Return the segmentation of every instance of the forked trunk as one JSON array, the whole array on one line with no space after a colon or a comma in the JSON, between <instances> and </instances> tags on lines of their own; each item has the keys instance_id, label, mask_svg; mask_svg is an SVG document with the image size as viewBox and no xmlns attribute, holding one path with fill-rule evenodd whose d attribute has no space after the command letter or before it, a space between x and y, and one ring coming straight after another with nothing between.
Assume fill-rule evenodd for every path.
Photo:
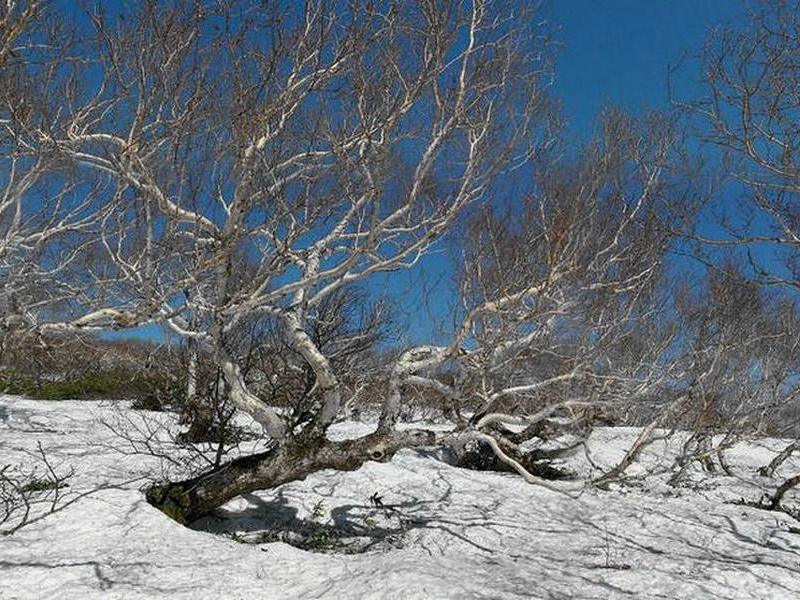
<instances>
[{"instance_id":1,"label":"forked trunk","mask_svg":"<svg viewBox=\"0 0 800 600\"><path fill-rule=\"evenodd\" d=\"M146 492L147 501L179 523L188 524L208 514L216 508L236 497L253 491L273 488L288 482L300 480L320 470L329 469L344 471L355 470L368 460L382 461L391 457L401 448L436 444L437 435L423 429L398 432L377 432L355 440L333 442L326 439L293 439L270 451L236 459L215 470L187 480L153 485Z\"/></svg>"}]
</instances>

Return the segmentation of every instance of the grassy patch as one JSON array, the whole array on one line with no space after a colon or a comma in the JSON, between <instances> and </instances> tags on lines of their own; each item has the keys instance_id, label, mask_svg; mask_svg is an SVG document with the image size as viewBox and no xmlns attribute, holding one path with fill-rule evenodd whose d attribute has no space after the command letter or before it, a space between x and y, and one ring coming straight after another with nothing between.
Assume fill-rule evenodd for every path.
<instances>
[{"instance_id":1,"label":"grassy patch","mask_svg":"<svg viewBox=\"0 0 800 600\"><path fill-rule=\"evenodd\" d=\"M27 375L11 372L0 372L0 390L6 393L44 400L91 399L101 398L120 399L150 399L168 386L163 376L133 374L122 371L100 371L95 373L57 380L39 381ZM146 402L150 409L153 402Z\"/></svg>"}]
</instances>

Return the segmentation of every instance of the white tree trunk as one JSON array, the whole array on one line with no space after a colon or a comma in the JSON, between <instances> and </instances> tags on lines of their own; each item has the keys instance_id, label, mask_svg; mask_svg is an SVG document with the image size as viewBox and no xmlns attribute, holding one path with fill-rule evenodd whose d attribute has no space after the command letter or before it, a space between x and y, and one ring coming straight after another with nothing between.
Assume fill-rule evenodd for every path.
<instances>
[{"instance_id":1,"label":"white tree trunk","mask_svg":"<svg viewBox=\"0 0 800 600\"><path fill-rule=\"evenodd\" d=\"M186 401L188 405L194 402L197 392L197 351L192 341L189 341L188 347L189 349L189 359L187 371Z\"/></svg>"},{"instance_id":2,"label":"white tree trunk","mask_svg":"<svg viewBox=\"0 0 800 600\"><path fill-rule=\"evenodd\" d=\"M284 422L276 412L266 405L257 397L249 391L242 375L239 367L229 360L221 360L221 364L225 380L229 389L230 398L236 407L250 415L262 426L269 436L275 439L283 439L287 433Z\"/></svg>"}]
</instances>

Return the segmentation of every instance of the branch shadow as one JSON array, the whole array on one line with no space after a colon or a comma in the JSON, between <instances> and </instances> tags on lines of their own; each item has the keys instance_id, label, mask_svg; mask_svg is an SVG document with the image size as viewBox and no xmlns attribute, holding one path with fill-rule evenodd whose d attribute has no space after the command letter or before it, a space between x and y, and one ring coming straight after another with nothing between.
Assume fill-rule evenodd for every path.
<instances>
[{"instance_id":1,"label":"branch shadow","mask_svg":"<svg viewBox=\"0 0 800 600\"><path fill-rule=\"evenodd\" d=\"M485 513L471 523L465 519L451 520L441 517L452 500L452 484L443 479L444 489L440 495L432 499L422 499L412 495L399 502L385 503L371 499L363 503L351 503L334 506L323 521L322 515L301 517L298 508L290 505L283 490L278 490L273 501L254 494L241 496L249 503L245 509L233 511L223 508L191 524L192 529L229 537L241 543L259 544L281 541L305 550L354 554L387 547L401 547L407 534L414 530L427 529L438 529L485 553L492 554L495 550L471 539L468 535L456 530L477 526L506 525L492 522Z\"/></svg>"}]
</instances>

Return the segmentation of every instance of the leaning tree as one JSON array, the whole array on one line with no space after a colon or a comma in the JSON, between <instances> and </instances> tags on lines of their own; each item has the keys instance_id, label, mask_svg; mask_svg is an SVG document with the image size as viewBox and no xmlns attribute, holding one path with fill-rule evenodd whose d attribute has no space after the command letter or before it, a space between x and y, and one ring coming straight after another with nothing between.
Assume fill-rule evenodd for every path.
<instances>
[{"instance_id":1,"label":"leaning tree","mask_svg":"<svg viewBox=\"0 0 800 600\"><path fill-rule=\"evenodd\" d=\"M262 426L267 449L184 481L156 484L147 491L149 501L180 522L192 521L237 495L299 479L321 469L352 470L369 460L385 460L402 448L436 444L484 443L502 463L532 482L546 484L527 469L519 442L535 436L542 420L559 413L579 420L587 407L645 397L673 375L665 364L672 332L654 330L652 303L669 239L670 199L680 196L680 175L672 172L675 140L668 123L654 119L641 126L611 114L597 139L575 159L557 143L558 123L546 93L550 72L547 32L521 4L489 0L390 2L195 2L144 1L131 12L93 12L76 18L69 36L56 15L35 32L41 42L18 55L19 79L38 91L22 104L6 96L2 109L8 133L32 156L41 157L45 188L60 199L57 211L43 211L40 197L28 190L19 191L21 215L66 213L69 218L40 221L41 250L22 254L14 275L39 295L16 294L6 317L31 331L52 334L163 325L190 343L220 370L231 403ZM453 229L463 232L463 266L457 270L462 302L449 343L405 349L392 366L376 431L355 440L331 442L326 432L343 410L347 365L321 336L319 315L345 291L379 274L413 268ZM260 318L269 318L306 370L302 420L286 415L255 394L244 375L237 333ZM397 428L400 410L409 392L420 387L439 394L459 409L450 431ZM515 198L503 213L496 199L509 193ZM628 339L648 340L634 357Z\"/></svg>"}]
</instances>

